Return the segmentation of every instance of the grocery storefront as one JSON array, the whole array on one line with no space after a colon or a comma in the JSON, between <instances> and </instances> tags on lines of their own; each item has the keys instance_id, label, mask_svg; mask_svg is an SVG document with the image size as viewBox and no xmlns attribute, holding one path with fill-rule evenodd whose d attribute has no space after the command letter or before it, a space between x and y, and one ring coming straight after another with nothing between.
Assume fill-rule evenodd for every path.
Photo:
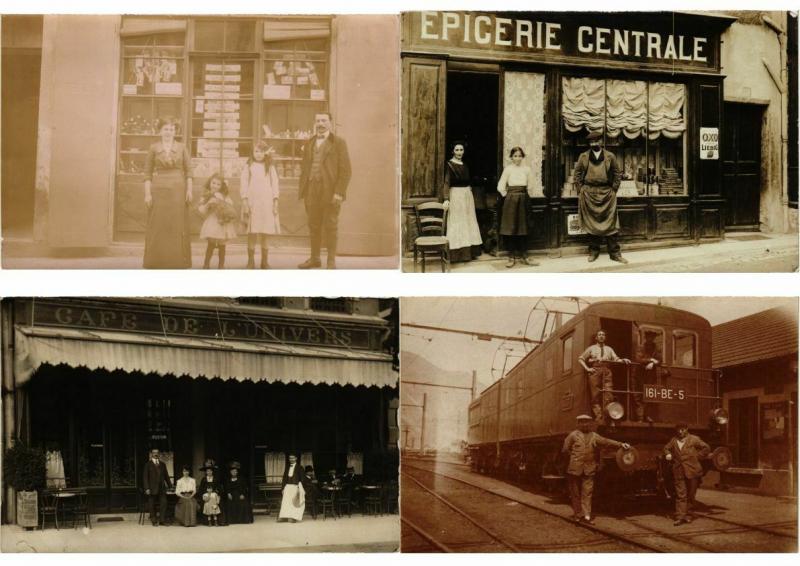
<instances>
[{"instance_id":1,"label":"grocery storefront","mask_svg":"<svg viewBox=\"0 0 800 566\"><path fill-rule=\"evenodd\" d=\"M358 473L377 482L397 481L397 376L388 344L395 336L379 299L72 299L10 299L3 302L4 414L4 448L16 437L48 451L48 484L86 489L94 513L136 510L143 466L150 448L159 448L172 476L184 463L193 467L195 477L207 457L223 466L234 459L240 462L256 504L264 503L265 486L279 484L287 453L294 453L321 473L353 466Z\"/></svg>"},{"instance_id":2,"label":"grocery storefront","mask_svg":"<svg viewBox=\"0 0 800 566\"><path fill-rule=\"evenodd\" d=\"M265 140L272 146L281 188L279 211L282 247L307 247L306 214L297 192L303 144L312 134L315 113L330 111L333 116L334 132L347 140L353 173L340 223L340 253L354 255L392 256L396 251L395 210L388 206L396 192L395 146L397 109L398 25L396 16L308 16L156 17L47 15L4 17L4 51L12 65L35 67L29 75L3 76L17 96L3 103L25 105L20 98L38 96L38 105L22 116L31 126L19 129L36 159L17 157L20 168L36 169L7 180L15 185L4 202L4 222L14 230L5 235L28 237L51 248L99 248L114 242L142 242L146 213L143 197L144 165L148 147L158 139L157 120L169 115L179 119L178 139L186 144L192 159L195 202L202 196L202 185L213 172L223 172L238 205L239 175L256 141ZM199 232L200 215L193 214L193 233ZM30 50L38 57L22 57Z\"/></svg>"},{"instance_id":3,"label":"grocery storefront","mask_svg":"<svg viewBox=\"0 0 800 566\"><path fill-rule=\"evenodd\" d=\"M586 244L577 218L578 206L571 175L579 153L587 149L585 134L602 130L606 148L615 154L623 168L618 207L623 241L642 245L701 241L722 238L726 228L726 207L731 205L723 186L723 158L720 143L725 130L723 115L724 95L720 37L736 18L712 14L660 13L511 12L507 13L417 12L402 15L402 142L404 231L406 248L413 234L413 204L440 197L444 167L454 140L467 141L466 161L471 170L477 212L487 252L494 253L503 248L496 235L497 201L496 183L513 146L522 146L533 174L535 197L528 202L529 249L553 249Z\"/></svg>"}]
</instances>

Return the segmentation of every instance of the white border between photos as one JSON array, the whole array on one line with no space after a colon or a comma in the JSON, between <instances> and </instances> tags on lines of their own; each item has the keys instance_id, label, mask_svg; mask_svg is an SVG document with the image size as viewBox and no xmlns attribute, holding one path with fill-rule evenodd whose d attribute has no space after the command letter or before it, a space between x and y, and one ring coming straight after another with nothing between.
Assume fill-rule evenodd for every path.
<instances>
[{"instance_id":1,"label":"white border between photos","mask_svg":"<svg viewBox=\"0 0 800 566\"><path fill-rule=\"evenodd\" d=\"M0 296L370 296L374 297L527 295L534 296L800 296L800 275L790 274L403 274L399 271L367 271L305 272L289 271L247 272L240 270L217 272L182 271L178 272L103 270L6 270L0 272ZM67 4L41 0L30 0L1 8L4 13L386 13L424 9L487 9L550 10L721 9L797 9L800 2L769 2L766 7L754 1L667 0L666 6L615 0L604 1L568 0L557 3L510 0L495 2L468 0L388 0L381 2L360 0L337 4L311 0L295 0L290 3L262 3L231 0L222 3L205 0L149 0L110 2L75 0ZM143 563L189 563L193 566L218 565L221 560L235 560L235 566L273 564L312 564L323 561L334 566L371 566L376 560L389 565L428 564L432 556L350 554L314 555L298 554L274 555L253 554L236 556L126 554L104 555L38 555L14 554L3 556L4 565L58 563L67 566L106 566L110 559L118 566L139 566ZM492 556L492 562L519 565L545 559L548 564L576 566L590 560L594 566L607 566L633 563L632 555L541 554L530 556ZM486 555L435 556L436 565L486 566ZM663 555L646 558L654 564L665 565L678 560L691 566L708 561L708 556ZM756 557L746 554L720 556L726 564L751 566ZM778 565L796 562L789 554L769 557ZM169 530L170 535L180 539L180 529Z\"/></svg>"}]
</instances>

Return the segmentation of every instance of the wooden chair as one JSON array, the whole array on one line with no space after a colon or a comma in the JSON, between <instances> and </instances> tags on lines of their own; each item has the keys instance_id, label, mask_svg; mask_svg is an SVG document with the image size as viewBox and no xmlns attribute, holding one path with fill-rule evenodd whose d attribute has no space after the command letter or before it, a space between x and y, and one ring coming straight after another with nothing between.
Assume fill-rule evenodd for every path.
<instances>
[{"instance_id":1,"label":"wooden chair","mask_svg":"<svg viewBox=\"0 0 800 566\"><path fill-rule=\"evenodd\" d=\"M435 254L440 258L443 272L449 270L449 243L446 236L448 208L443 204L436 202L427 202L415 205L416 226L418 234L414 241L413 248L415 273L419 255L422 255L422 272L425 272L426 262L426 255Z\"/></svg>"},{"instance_id":2,"label":"wooden chair","mask_svg":"<svg viewBox=\"0 0 800 566\"><path fill-rule=\"evenodd\" d=\"M369 490L365 495L364 500L364 515L383 515L383 489L381 485L376 489Z\"/></svg>"},{"instance_id":3,"label":"wooden chair","mask_svg":"<svg viewBox=\"0 0 800 566\"><path fill-rule=\"evenodd\" d=\"M384 507L387 514L393 514L399 512L398 500L399 494L399 487L397 481L390 481L384 488Z\"/></svg>"},{"instance_id":4,"label":"wooden chair","mask_svg":"<svg viewBox=\"0 0 800 566\"><path fill-rule=\"evenodd\" d=\"M54 494L47 492L42 492L41 496L41 500L39 508L40 524L40 528L42 531L45 527L47 517L53 517L53 522L57 530L59 529L58 518L58 499Z\"/></svg>"},{"instance_id":5,"label":"wooden chair","mask_svg":"<svg viewBox=\"0 0 800 566\"><path fill-rule=\"evenodd\" d=\"M337 493L335 503L337 515L341 517L346 513L349 518L351 515L351 508L353 503L352 498L352 490L353 486L349 484L344 484L342 490Z\"/></svg>"},{"instance_id":6,"label":"wooden chair","mask_svg":"<svg viewBox=\"0 0 800 566\"><path fill-rule=\"evenodd\" d=\"M320 513L322 514L323 520L329 515L335 519L336 517L336 492L331 490L321 489L318 500L320 507Z\"/></svg>"}]
</instances>

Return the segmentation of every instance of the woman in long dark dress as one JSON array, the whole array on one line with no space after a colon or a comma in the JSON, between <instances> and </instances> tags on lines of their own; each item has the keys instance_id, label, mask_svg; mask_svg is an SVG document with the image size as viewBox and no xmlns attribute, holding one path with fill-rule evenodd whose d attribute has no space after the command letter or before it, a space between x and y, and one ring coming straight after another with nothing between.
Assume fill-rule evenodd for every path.
<instances>
[{"instance_id":1,"label":"woman in long dark dress","mask_svg":"<svg viewBox=\"0 0 800 566\"><path fill-rule=\"evenodd\" d=\"M177 129L177 120L170 117L161 120L160 130L161 140L150 146L145 165L145 204L147 208L147 222L143 268L169 268L174 269L191 267L191 255L189 225L189 211L192 198L192 181L189 155L185 145L175 140Z\"/></svg>"},{"instance_id":2,"label":"woman in long dark dress","mask_svg":"<svg viewBox=\"0 0 800 566\"><path fill-rule=\"evenodd\" d=\"M248 524L253 522L252 510L247 482L238 475L241 468L240 462L234 461L229 464L229 479L226 485L226 518L228 524Z\"/></svg>"},{"instance_id":3,"label":"woman in long dark dress","mask_svg":"<svg viewBox=\"0 0 800 566\"><path fill-rule=\"evenodd\" d=\"M201 481L197 491L197 496L200 507L203 511L209 525L225 525L226 498L224 485L217 472L217 467L213 459L207 459L203 467L200 468L205 474ZM205 504L214 499L219 500L219 509L217 513L212 514L206 512L208 506ZM215 498L212 494L217 494Z\"/></svg>"},{"instance_id":4,"label":"woman in long dark dress","mask_svg":"<svg viewBox=\"0 0 800 566\"><path fill-rule=\"evenodd\" d=\"M453 157L446 164L443 194L445 202L448 203L447 236L449 242L451 262L460 262L474 260L480 255L482 240L475 210L475 205L470 182L470 174L467 165L462 161L465 150L464 143L456 142L453 147Z\"/></svg>"}]
</instances>

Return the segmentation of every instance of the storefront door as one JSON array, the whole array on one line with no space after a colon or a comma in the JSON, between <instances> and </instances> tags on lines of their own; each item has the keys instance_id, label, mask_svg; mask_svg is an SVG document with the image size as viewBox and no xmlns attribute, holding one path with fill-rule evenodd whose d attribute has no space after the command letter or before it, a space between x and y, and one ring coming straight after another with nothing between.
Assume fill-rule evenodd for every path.
<instances>
[{"instance_id":1,"label":"storefront door","mask_svg":"<svg viewBox=\"0 0 800 566\"><path fill-rule=\"evenodd\" d=\"M500 149L498 137L499 105L499 74L491 72L449 71L447 75L446 136L448 152L447 159L451 157L450 151L453 143L459 141L466 143L465 161L469 168L473 184L473 193L483 240L486 248L487 236L493 225L492 211L496 202L496 186L498 179L498 157Z\"/></svg>"},{"instance_id":2,"label":"storefront door","mask_svg":"<svg viewBox=\"0 0 800 566\"><path fill-rule=\"evenodd\" d=\"M739 399L731 399L729 403L731 420L729 429L730 441L733 447L733 462L736 467L756 467L758 463L758 429L752 424L758 422L758 397L748 397Z\"/></svg>"},{"instance_id":3,"label":"storefront door","mask_svg":"<svg viewBox=\"0 0 800 566\"><path fill-rule=\"evenodd\" d=\"M724 114L725 124L723 130L723 194L726 200L726 215L725 226L727 230L759 230L759 222L761 147L761 126L763 107L755 105L726 103Z\"/></svg>"}]
</instances>

